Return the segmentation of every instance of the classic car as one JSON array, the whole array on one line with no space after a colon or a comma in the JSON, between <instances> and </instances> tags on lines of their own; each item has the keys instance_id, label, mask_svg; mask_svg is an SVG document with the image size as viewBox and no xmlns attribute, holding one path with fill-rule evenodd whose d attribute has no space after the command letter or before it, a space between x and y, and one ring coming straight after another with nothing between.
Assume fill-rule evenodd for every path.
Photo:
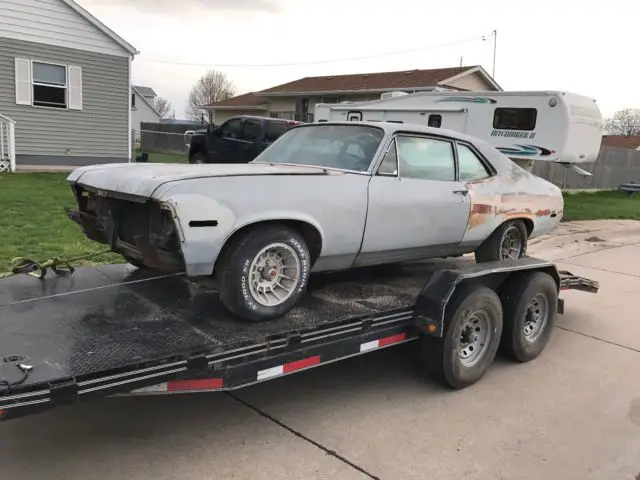
<instances>
[{"instance_id":1,"label":"classic car","mask_svg":"<svg viewBox=\"0 0 640 480\"><path fill-rule=\"evenodd\" d=\"M291 128L249 164L111 164L80 167L67 176L78 203L78 211L70 214L88 238L108 245L135 266L167 272L182 272L194 282L203 277L214 280L221 302L231 311L248 321L262 321L280 316L295 306L305 291L311 273L474 253L477 263L524 257L528 239L551 232L562 218L564 200L558 187L524 170L486 142L454 131L417 125L377 122L335 122L304 124Z\"/></svg>"}]
</instances>

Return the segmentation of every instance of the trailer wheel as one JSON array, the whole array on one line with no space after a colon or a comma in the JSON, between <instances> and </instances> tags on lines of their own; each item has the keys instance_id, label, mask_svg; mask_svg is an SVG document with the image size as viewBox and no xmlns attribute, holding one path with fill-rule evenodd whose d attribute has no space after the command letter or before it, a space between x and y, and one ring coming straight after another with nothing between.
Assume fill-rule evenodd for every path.
<instances>
[{"instance_id":1,"label":"trailer wheel","mask_svg":"<svg viewBox=\"0 0 640 480\"><path fill-rule=\"evenodd\" d=\"M195 152L189 159L189 163L194 164L202 164L206 163L206 160L203 154L199 152Z\"/></svg>"},{"instance_id":2,"label":"trailer wheel","mask_svg":"<svg viewBox=\"0 0 640 480\"><path fill-rule=\"evenodd\" d=\"M231 243L217 265L216 271L219 282L219 295L222 302L230 311L246 320L257 322L264 321L281 316L294 307L307 288L311 261L309 251L303 236L296 229L283 225L268 225L252 228L231 239Z\"/></svg>"},{"instance_id":3,"label":"trailer wheel","mask_svg":"<svg viewBox=\"0 0 640 480\"><path fill-rule=\"evenodd\" d=\"M526 272L509 278L500 294L504 313L504 327L501 342L501 349L507 356L516 361L527 362L537 357L545 347L553 330L557 310L558 292L555 280L548 274L541 272Z\"/></svg>"},{"instance_id":4,"label":"trailer wheel","mask_svg":"<svg viewBox=\"0 0 640 480\"><path fill-rule=\"evenodd\" d=\"M504 223L497 228L482 244L475 252L475 258L477 263L523 258L526 254L528 235L527 229L522 220L512 220Z\"/></svg>"},{"instance_id":5,"label":"trailer wheel","mask_svg":"<svg viewBox=\"0 0 640 480\"><path fill-rule=\"evenodd\" d=\"M462 389L475 383L484 375L494 359L499 346L503 322L502 306L498 295L492 290L484 286L472 284L462 284L455 291L447 306L445 313L445 330L442 338L432 337L427 335L423 338L422 349L422 358L425 366L431 375L443 384L454 389Z\"/></svg>"}]
</instances>

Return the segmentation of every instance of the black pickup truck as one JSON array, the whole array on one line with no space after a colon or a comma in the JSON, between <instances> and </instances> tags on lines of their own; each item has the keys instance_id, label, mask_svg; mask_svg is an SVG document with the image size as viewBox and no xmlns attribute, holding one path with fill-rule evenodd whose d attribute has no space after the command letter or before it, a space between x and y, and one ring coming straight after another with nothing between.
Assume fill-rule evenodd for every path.
<instances>
[{"instance_id":1,"label":"black pickup truck","mask_svg":"<svg viewBox=\"0 0 640 480\"><path fill-rule=\"evenodd\" d=\"M287 130L300 122L276 118L252 116L236 116L227 120L219 126L209 125L207 129L196 131L191 137L188 157L190 163L248 163Z\"/></svg>"}]
</instances>

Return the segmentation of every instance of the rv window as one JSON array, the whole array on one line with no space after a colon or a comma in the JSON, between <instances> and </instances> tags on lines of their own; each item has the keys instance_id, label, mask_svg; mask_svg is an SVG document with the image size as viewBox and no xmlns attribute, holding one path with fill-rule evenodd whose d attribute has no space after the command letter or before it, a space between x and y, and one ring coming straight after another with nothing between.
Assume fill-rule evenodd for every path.
<instances>
[{"instance_id":1,"label":"rv window","mask_svg":"<svg viewBox=\"0 0 640 480\"><path fill-rule=\"evenodd\" d=\"M419 137L406 137L400 136L396 138L399 164L399 176L405 178L411 178L427 180L448 181L455 181L455 170L453 145L451 142L429 138Z\"/></svg>"},{"instance_id":2,"label":"rv window","mask_svg":"<svg viewBox=\"0 0 640 480\"><path fill-rule=\"evenodd\" d=\"M440 128L442 123L442 116L438 114L430 114L428 118L428 125L429 127Z\"/></svg>"},{"instance_id":3,"label":"rv window","mask_svg":"<svg viewBox=\"0 0 640 480\"><path fill-rule=\"evenodd\" d=\"M537 111L535 108L496 108L494 113L493 128L495 129L510 130L518 130L529 131L534 130L536 125Z\"/></svg>"},{"instance_id":4,"label":"rv window","mask_svg":"<svg viewBox=\"0 0 640 480\"><path fill-rule=\"evenodd\" d=\"M459 179L461 182L478 180L489 177L490 174L482 162L469 146L462 144L458 144L457 147L458 157Z\"/></svg>"}]
</instances>

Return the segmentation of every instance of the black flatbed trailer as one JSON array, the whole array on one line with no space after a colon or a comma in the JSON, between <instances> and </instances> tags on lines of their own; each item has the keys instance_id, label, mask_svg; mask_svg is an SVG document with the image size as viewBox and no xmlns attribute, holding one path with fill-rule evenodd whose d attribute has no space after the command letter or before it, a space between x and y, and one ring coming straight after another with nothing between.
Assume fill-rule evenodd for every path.
<instances>
[{"instance_id":1,"label":"black flatbed trailer","mask_svg":"<svg viewBox=\"0 0 640 480\"><path fill-rule=\"evenodd\" d=\"M183 275L161 275L139 270L127 264L79 268L71 278L51 276L41 280L23 274L0 280L0 419L10 419L91 398L118 395L231 390L298 371L421 338L444 345L456 295L466 285L479 285L497 292L537 271L552 277L558 290L577 289L597 293L598 283L557 270L553 263L531 258L514 261L479 264L460 259L421 262L408 265L361 269L335 274L313 276L304 302L282 318L262 323L245 322L226 312L209 286L188 282ZM562 300L558 299L558 313L562 313Z\"/></svg>"}]
</instances>

